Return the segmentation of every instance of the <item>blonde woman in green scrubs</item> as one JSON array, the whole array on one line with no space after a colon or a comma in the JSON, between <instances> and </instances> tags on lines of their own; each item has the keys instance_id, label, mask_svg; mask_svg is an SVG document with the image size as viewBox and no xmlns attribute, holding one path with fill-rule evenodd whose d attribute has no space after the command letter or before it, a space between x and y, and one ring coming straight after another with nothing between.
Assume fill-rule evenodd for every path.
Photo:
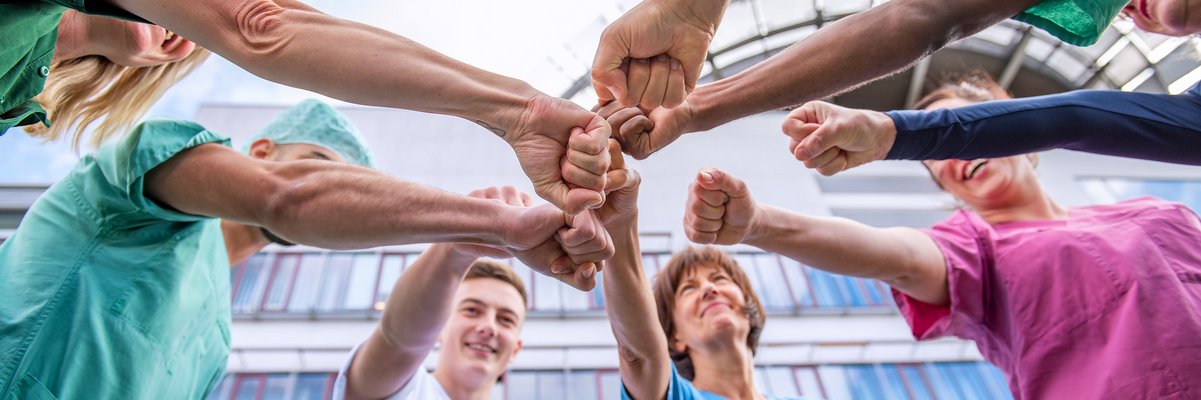
<instances>
[{"instance_id":1,"label":"blonde woman in green scrubs","mask_svg":"<svg viewBox=\"0 0 1201 400\"><path fill-rule=\"evenodd\" d=\"M552 267L607 245L596 232L604 228L586 212L570 219L554 205L524 207L456 195L396 179L371 170L369 153L351 124L329 106L309 100L284 113L250 144L246 156L229 148L229 140L190 122L160 119L143 123L124 139L107 144L94 155L85 156L69 175L49 189L30 209L19 227L0 249L0 399L202 399L223 374L230 345L230 265L248 257L273 240L339 249L425 242L464 242L490 245L506 251L536 269L584 290L595 286L595 271L591 265L576 265L574 274L553 274ZM565 227L564 235L597 238L566 250L554 238Z\"/></svg>"},{"instance_id":2,"label":"blonde woman in green scrubs","mask_svg":"<svg viewBox=\"0 0 1201 400\"><path fill-rule=\"evenodd\" d=\"M54 82L65 69L52 59L103 59L119 65L157 65L181 61L192 45L184 37L265 79L354 103L458 116L482 126L485 137L497 136L511 146L538 195L571 214L601 205L608 160L605 152L611 131L603 118L564 99L544 94L524 82L470 66L388 31L330 16L296 0L239 1L217 0L0 0L0 65L0 93L0 132L17 125L33 126L34 133L50 138L69 131L77 144L83 125L97 117L91 111L107 116L93 134L94 143L124 132L143 113L133 103L149 106L174 79L150 76L133 77L156 89L137 97L123 91L71 97L69 91L103 89L104 83L96 79L78 79L74 87L50 91L35 100L45 81ZM118 31L101 40L79 39L99 30L77 28L76 22L96 23ZM110 45L128 36L137 39L115 50ZM129 25L108 16L158 25ZM48 123L51 130L42 133L36 122Z\"/></svg>"}]
</instances>

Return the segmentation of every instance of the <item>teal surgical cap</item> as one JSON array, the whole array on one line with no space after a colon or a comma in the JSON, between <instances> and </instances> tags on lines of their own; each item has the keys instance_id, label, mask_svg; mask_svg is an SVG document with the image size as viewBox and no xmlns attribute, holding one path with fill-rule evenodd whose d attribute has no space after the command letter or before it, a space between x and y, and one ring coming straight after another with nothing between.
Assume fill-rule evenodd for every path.
<instances>
[{"instance_id":1,"label":"teal surgical cap","mask_svg":"<svg viewBox=\"0 0 1201 400\"><path fill-rule=\"evenodd\" d=\"M243 150L248 152L251 144L259 139L268 139L278 144L308 144L323 147L335 152L348 162L370 168L374 166L369 150L357 129L345 116L330 106L317 100L310 99L301 102L282 113L266 126L260 134L250 139Z\"/></svg>"}]
</instances>

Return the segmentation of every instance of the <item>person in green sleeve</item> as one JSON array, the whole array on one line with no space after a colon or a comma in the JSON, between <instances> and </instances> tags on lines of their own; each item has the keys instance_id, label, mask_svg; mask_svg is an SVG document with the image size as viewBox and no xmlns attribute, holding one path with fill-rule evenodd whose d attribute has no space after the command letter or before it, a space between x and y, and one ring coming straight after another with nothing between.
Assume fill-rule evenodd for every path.
<instances>
[{"instance_id":1,"label":"person in green sleeve","mask_svg":"<svg viewBox=\"0 0 1201 400\"><path fill-rule=\"evenodd\" d=\"M0 71L5 71L0 76L0 136L12 127L23 126L30 135L48 140L55 140L67 134L78 148L85 127L95 121L92 137L94 145L118 132L127 132L168 88L202 63L209 53L191 42L160 27L142 22L137 17L120 10L49 1L0 1Z\"/></svg>"},{"instance_id":2,"label":"person in green sleeve","mask_svg":"<svg viewBox=\"0 0 1201 400\"><path fill-rule=\"evenodd\" d=\"M46 61L61 56L55 46L72 37L64 9L72 9L87 15L113 16L129 20L153 22L157 27L144 36L131 31L136 43L174 54L174 49L184 49L183 37L264 79L318 93L352 103L458 116L481 126L488 136L494 135L509 144L538 195L572 215L601 206L608 160L605 150L611 132L603 118L567 100L545 94L525 82L468 65L404 37L378 28L334 17L297 0L240 1L213 0L0 0L0 38L0 71L8 71L0 80L0 94L10 106L1 107L7 126L50 120L51 131L71 128L77 141L87 122L98 121L87 106L93 102L63 101L49 92L46 97L64 107L83 107L82 117L65 122L53 112L43 113L30 99L42 89L42 79L60 74L60 70ZM145 100L116 90L83 97L84 101L111 97L116 108L93 110L107 115L92 134L94 144L129 130L103 127L120 110L140 116L141 112L117 102ZM100 49L81 51L76 54L97 54L121 65L121 58L100 52L109 41L94 42ZM99 91L105 88L83 78L80 88Z\"/></svg>"},{"instance_id":3,"label":"person in green sleeve","mask_svg":"<svg viewBox=\"0 0 1201 400\"><path fill-rule=\"evenodd\" d=\"M308 100L281 114L242 154L229 148L229 140L191 122L155 119L141 124L124 139L106 144L93 155L85 156L69 175L53 186L32 206L13 235L0 246L0 392L1 399L200 399L222 376L230 346L230 265L250 256L272 240L341 249L424 242L458 242L488 245L508 252L535 269L586 290L595 286L595 265L581 260L572 273L552 273L581 254L612 255L612 247L595 231L604 229L588 212L570 217L551 204L528 207L457 195L390 177L370 169L371 155L351 124L327 104ZM560 236L595 238L567 248L555 240Z\"/></svg>"}]
</instances>

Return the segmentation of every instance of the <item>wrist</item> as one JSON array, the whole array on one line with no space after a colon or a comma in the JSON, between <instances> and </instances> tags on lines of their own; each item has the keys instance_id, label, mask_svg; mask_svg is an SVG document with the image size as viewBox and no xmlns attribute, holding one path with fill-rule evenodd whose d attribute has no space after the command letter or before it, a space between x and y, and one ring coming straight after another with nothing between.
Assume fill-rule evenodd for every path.
<instances>
[{"instance_id":1,"label":"wrist","mask_svg":"<svg viewBox=\"0 0 1201 400\"><path fill-rule=\"evenodd\" d=\"M476 105L461 116L476 123L507 142L512 142L539 97L546 96L524 82L502 77L498 81L491 85L491 89L484 91L481 97L469 102Z\"/></svg>"},{"instance_id":2,"label":"wrist","mask_svg":"<svg viewBox=\"0 0 1201 400\"><path fill-rule=\"evenodd\" d=\"M755 205L755 211L750 220L747 232L742 239L741 243L758 247L761 241L765 238L772 236L766 232L771 229L770 222L776 219L771 215L775 212L774 208L767 206Z\"/></svg>"},{"instance_id":3,"label":"wrist","mask_svg":"<svg viewBox=\"0 0 1201 400\"><path fill-rule=\"evenodd\" d=\"M443 265L446 271L461 277L478 257L478 256L467 251L464 244L452 243L438 243L430 246L424 253L439 260L438 264Z\"/></svg>"},{"instance_id":4,"label":"wrist","mask_svg":"<svg viewBox=\"0 0 1201 400\"><path fill-rule=\"evenodd\" d=\"M877 152L872 155L873 160L882 160L886 158L895 143L897 134L897 129L895 123L891 117L883 112L869 111L869 115L873 122L875 135L873 135L877 141L878 145L876 146Z\"/></svg>"},{"instance_id":5,"label":"wrist","mask_svg":"<svg viewBox=\"0 0 1201 400\"><path fill-rule=\"evenodd\" d=\"M687 97L686 101L682 107L687 107L687 111L686 122L681 130L682 134L706 131L710 130L722 124L722 122L717 121L713 121L714 109L716 108L715 99L721 98L715 95L719 90L721 81L699 86Z\"/></svg>"},{"instance_id":6,"label":"wrist","mask_svg":"<svg viewBox=\"0 0 1201 400\"><path fill-rule=\"evenodd\" d=\"M711 35L715 34L729 2L729 0L651 0L668 8L678 15L682 19L690 22L699 28L706 30Z\"/></svg>"}]
</instances>

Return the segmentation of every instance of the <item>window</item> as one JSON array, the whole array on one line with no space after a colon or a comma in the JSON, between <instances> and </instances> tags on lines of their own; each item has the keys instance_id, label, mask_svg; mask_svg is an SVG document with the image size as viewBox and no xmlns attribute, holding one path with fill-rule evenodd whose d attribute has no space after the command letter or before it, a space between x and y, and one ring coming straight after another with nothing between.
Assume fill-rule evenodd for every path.
<instances>
[{"instance_id":1,"label":"window","mask_svg":"<svg viewBox=\"0 0 1201 400\"><path fill-rule=\"evenodd\" d=\"M397 281L408 267L419 258L420 253L336 252L271 252L257 254L235 267L231 273L233 314L272 318L286 318L300 315L318 318L380 312ZM891 307L892 299L887 286L877 281L836 275L817 270L776 254L759 252L744 252L731 255L743 268L766 310L773 312L792 313L801 308L840 309L862 307ZM603 277L598 275L598 286L590 292L578 291L553 278L536 273L516 260L509 260L510 264L525 283L531 310L552 313L591 313L604 308ZM644 272L650 281L673 254L664 252L643 253Z\"/></svg>"},{"instance_id":2,"label":"window","mask_svg":"<svg viewBox=\"0 0 1201 400\"><path fill-rule=\"evenodd\" d=\"M1087 193L1096 201L1103 203L1111 203L1128 200L1142 196L1153 196L1164 200L1182 202L1195 211L1201 209L1201 181L1138 179L1114 178L1085 178L1078 181Z\"/></svg>"},{"instance_id":3,"label":"window","mask_svg":"<svg viewBox=\"0 0 1201 400\"><path fill-rule=\"evenodd\" d=\"M803 396L837 399L1013 399L996 367L983 362L951 362L947 363L830 365L810 366L760 366L755 369L755 384L766 394L777 396ZM575 400L618 400L622 388L619 372L614 369L597 370L535 370L509 371L493 393L493 399L526 400L570 399ZM274 399L297 400L329 399L336 374L324 373L274 373L270 374L232 374L225 377L208 398L215 400L245 399L250 400Z\"/></svg>"}]
</instances>

